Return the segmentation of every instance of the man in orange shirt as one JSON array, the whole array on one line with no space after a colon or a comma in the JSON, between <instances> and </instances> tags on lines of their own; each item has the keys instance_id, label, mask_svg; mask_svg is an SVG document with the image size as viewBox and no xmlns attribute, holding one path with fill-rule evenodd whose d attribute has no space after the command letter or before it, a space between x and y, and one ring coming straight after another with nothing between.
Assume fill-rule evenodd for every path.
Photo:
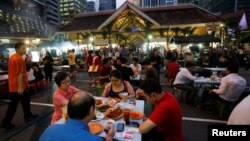
<instances>
[{"instance_id":1,"label":"man in orange shirt","mask_svg":"<svg viewBox=\"0 0 250 141\"><path fill-rule=\"evenodd\" d=\"M69 60L70 72L70 77L76 79L75 68L75 53L74 55L75 51L73 48L71 51L70 49L68 56Z\"/></svg>"},{"instance_id":2,"label":"man in orange shirt","mask_svg":"<svg viewBox=\"0 0 250 141\"><path fill-rule=\"evenodd\" d=\"M7 130L15 127L15 125L11 123L12 118L14 117L18 104L19 100L21 103L23 108L25 121L28 122L36 118L37 116L38 115L33 115L30 111L30 95L28 89L28 79L25 62L22 58L22 57L26 52L26 45L23 43L17 43L15 46L16 53L12 55L9 59L8 81L9 85L10 102L4 119L2 121L2 127L7 129Z\"/></svg>"},{"instance_id":3,"label":"man in orange shirt","mask_svg":"<svg viewBox=\"0 0 250 141\"><path fill-rule=\"evenodd\" d=\"M70 50L68 55L69 61L70 70L72 73L75 69L75 53L74 55L75 50L73 49L71 50Z\"/></svg>"}]
</instances>

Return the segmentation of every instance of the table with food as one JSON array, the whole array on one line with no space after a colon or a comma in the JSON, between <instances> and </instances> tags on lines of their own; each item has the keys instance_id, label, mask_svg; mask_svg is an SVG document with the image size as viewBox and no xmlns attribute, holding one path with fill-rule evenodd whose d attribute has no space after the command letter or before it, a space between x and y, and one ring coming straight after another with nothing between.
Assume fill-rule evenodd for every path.
<instances>
[{"instance_id":1,"label":"table with food","mask_svg":"<svg viewBox=\"0 0 250 141\"><path fill-rule=\"evenodd\" d=\"M145 101L133 99L135 98L127 99L111 98L95 97L96 103L96 118L92 120L89 124L90 132L99 136L104 137L105 137L110 128L110 126L113 126L116 132L114 138L116 140L120 140L124 141L128 140L133 141L141 141L141 135L139 132L139 125L143 122L144 114L143 115L144 107L144 102ZM58 123L63 123L65 122L65 116L63 116L64 118L57 122ZM63 112L65 115L66 111L64 107Z\"/></svg>"},{"instance_id":2,"label":"table with food","mask_svg":"<svg viewBox=\"0 0 250 141\"><path fill-rule=\"evenodd\" d=\"M209 85L209 87L213 87L215 85L219 85L221 80L221 78L216 76L212 76L209 78L201 77L197 77L194 81L194 86L198 88L199 89L204 85Z\"/></svg>"}]
</instances>

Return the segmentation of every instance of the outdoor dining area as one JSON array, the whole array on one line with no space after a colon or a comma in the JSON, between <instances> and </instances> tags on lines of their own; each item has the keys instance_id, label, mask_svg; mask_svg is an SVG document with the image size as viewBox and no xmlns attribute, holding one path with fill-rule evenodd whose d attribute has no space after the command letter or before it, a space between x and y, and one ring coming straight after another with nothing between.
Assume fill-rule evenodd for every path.
<instances>
[{"instance_id":1,"label":"outdoor dining area","mask_svg":"<svg viewBox=\"0 0 250 141\"><path fill-rule=\"evenodd\" d=\"M140 1L142 7L134 4L135 1L139 3L139 0L123 0L124 3L118 7L113 4L118 1L86 1L81 6L79 1L66 0L60 1L33 1L41 6L28 5L37 9L37 11L22 10L17 4L9 13L0 7L0 17L2 13L4 26L10 24L7 29L3 28L4 34L0 44L0 141L30 140L35 141L80 141L84 140L95 141L208 141L210 125L223 126L235 124L250 124L249 112L250 90L250 75L248 69L250 65L250 44L243 42L244 36L248 38L247 21L248 12L240 11L236 8L232 14L224 15L224 11L216 14L194 3L204 3L198 0L185 4L169 4L165 6L146 6L147 1L152 5L156 0ZM19 17L14 14L21 12L21 17L30 14L30 22L38 20L37 25L18 23ZM117 8L112 10L103 10L107 3ZM57 24L52 23L57 19L50 17L60 13ZM93 5L95 10L99 4L99 12L89 12ZM63 22L65 14L69 22ZM45 24L40 33L41 24ZM65 13L66 8L72 11ZM20 3L30 3L22 0ZM81 13L78 8L84 8ZM239 2L235 0L235 6ZM11 21L15 21L13 27Z\"/></svg>"},{"instance_id":2,"label":"outdoor dining area","mask_svg":"<svg viewBox=\"0 0 250 141\"><path fill-rule=\"evenodd\" d=\"M115 140L124 140L137 141L142 140L142 136L139 132L139 125L143 122L144 116L144 101L142 100L137 100L133 98L128 99L127 97L127 93L123 93L124 96L123 99L115 98L111 98L95 97L96 103L95 118L88 124L90 129L90 133L95 134L99 136L104 137L106 136L106 134L110 128L110 126L113 126L116 131L115 136L112 138ZM63 114L64 115L60 120L55 123L57 124L64 124L67 120L68 119L67 112L67 106L62 108Z\"/></svg>"}]
</instances>

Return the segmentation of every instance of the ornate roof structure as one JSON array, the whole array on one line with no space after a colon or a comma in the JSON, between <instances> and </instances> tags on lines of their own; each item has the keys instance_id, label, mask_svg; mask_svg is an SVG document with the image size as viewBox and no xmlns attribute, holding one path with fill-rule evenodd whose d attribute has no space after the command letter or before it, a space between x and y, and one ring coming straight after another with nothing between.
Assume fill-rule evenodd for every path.
<instances>
[{"instance_id":1,"label":"ornate roof structure","mask_svg":"<svg viewBox=\"0 0 250 141\"><path fill-rule=\"evenodd\" d=\"M133 5L128 2L125 2L120 8L115 11L115 10L100 12L85 13L81 13L75 16L75 18L68 24L64 26L59 30L63 32L66 31L87 31L100 29L117 18L122 12L128 9L132 9L137 14L143 18L157 25L161 28L170 27L175 27L193 25L199 25L211 22L220 22L219 17L218 17L214 14L195 5L191 4L184 4L173 6L167 6L147 8L139 8Z\"/></svg>"},{"instance_id":2,"label":"ornate roof structure","mask_svg":"<svg viewBox=\"0 0 250 141\"><path fill-rule=\"evenodd\" d=\"M68 24L60 28L58 34L68 34L65 36L72 40L80 40L83 42L87 43L90 36L94 37L96 42L97 40L101 44L110 44L111 42L115 42L119 44L136 43L141 43L149 40L149 35L153 35L154 39L158 38L162 40L163 38L167 38L167 43L174 36L178 36L188 34L203 35L207 34L206 27L205 29L207 23L219 23L220 21L218 16L202 8L192 4L184 4L172 6L168 6L145 8L139 8L128 2L125 2L121 7L116 10L98 12L90 13L81 13L75 16L75 18Z\"/></svg>"}]
</instances>

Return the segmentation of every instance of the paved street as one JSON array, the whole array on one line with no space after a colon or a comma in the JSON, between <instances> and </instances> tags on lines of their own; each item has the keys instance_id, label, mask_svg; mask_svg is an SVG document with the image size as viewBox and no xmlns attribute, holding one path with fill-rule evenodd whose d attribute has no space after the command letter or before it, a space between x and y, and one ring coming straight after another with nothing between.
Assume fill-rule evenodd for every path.
<instances>
[{"instance_id":1,"label":"paved street","mask_svg":"<svg viewBox=\"0 0 250 141\"><path fill-rule=\"evenodd\" d=\"M33 113L39 114L39 118L29 123L24 122L22 109L20 103L16 115L12 121L17 127L10 131L6 132L2 129L0 129L0 141L7 141L5 140L12 141L37 141L42 133L50 123L51 117L53 111L52 102L52 94L56 88L56 84L52 82L52 84L36 94L32 95L31 104L31 108ZM225 124L226 121L218 120L217 115L210 113L206 111L203 111L193 106L186 105L177 95L181 105L183 114L183 130L185 134L187 141L207 141L207 125L212 124ZM72 84L80 89L92 92L94 95L98 95L96 88L89 88L87 73L85 72L79 72L79 79ZM6 110L7 106L7 102L5 99L1 99L0 104L0 119L2 119ZM242 69L239 73L246 79L248 83L248 88L250 85L250 71L246 71ZM164 74L162 73L161 82L163 86L166 90L172 91L172 89L165 85L163 79ZM145 110L145 115L148 116L149 112L148 110Z\"/></svg>"}]
</instances>

